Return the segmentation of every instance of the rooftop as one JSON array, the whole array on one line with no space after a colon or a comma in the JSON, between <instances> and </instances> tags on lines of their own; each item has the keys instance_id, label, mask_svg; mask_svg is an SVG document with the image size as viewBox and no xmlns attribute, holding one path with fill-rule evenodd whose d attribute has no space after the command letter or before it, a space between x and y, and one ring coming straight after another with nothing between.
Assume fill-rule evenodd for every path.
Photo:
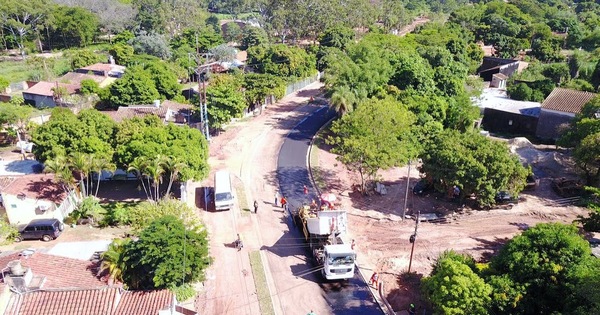
<instances>
[{"instance_id":1,"label":"rooftop","mask_svg":"<svg viewBox=\"0 0 600 315\"><path fill-rule=\"evenodd\" d=\"M485 88L479 98L472 98L473 104L481 108L490 108L498 110L520 114L528 116L538 117L540 112L541 103L535 102L529 102L513 100L508 97L506 91L504 90L493 88Z\"/></svg>"},{"instance_id":2,"label":"rooftop","mask_svg":"<svg viewBox=\"0 0 600 315\"><path fill-rule=\"evenodd\" d=\"M116 315L157 315L158 311L170 305L173 300L173 294L167 290L156 290L154 291L132 291L124 292L113 314Z\"/></svg>"},{"instance_id":3,"label":"rooftop","mask_svg":"<svg viewBox=\"0 0 600 315\"><path fill-rule=\"evenodd\" d=\"M65 199L66 194L63 188L54 178L54 174L31 174L29 175L11 177L4 177L0 176L0 192L12 195L25 195L25 197L32 199L39 199L48 200L56 203L60 203Z\"/></svg>"},{"instance_id":4,"label":"rooftop","mask_svg":"<svg viewBox=\"0 0 600 315\"><path fill-rule=\"evenodd\" d=\"M106 78L106 77L93 74L83 73L71 72L69 72L59 78L61 82L63 82L67 81L72 84L80 84L82 80L90 79L98 83L99 84L103 82Z\"/></svg>"},{"instance_id":5,"label":"rooftop","mask_svg":"<svg viewBox=\"0 0 600 315\"><path fill-rule=\"evenodd\" d=\"M106 286L106 283L96 276L96 271L97 265L92 262L62 257L46 254L39 252L34 252L32 255L26 256L19 253L14 253L0 257L0 268L6 268L11 261L20 260L23 267L29 267L35 277L44 277L45 281L43 285L43 289L88 288L97 288Z\"/></svg>"},{"instance_id":6,"label":"rooftop","mask_svg":"<svg viewBox=\"0 0 600 315\"><path fill-rule=\"evenodd\" d=\"M79 89L81 85L75 84L70 84L55 82L40 81L28 89L22 92L25 93L39 95L48 96L52 97L54 95L52 89L57 86L66 88L68 94L75 94Z\"/></svg>"},{"instance_id":7,"label":"rooftop","mask_svg":"<svg viewBox=\"0 0 600 315\"><path fill-rule=\"evenodd\" d=\"M117 301L118 293L120 289L115 287L104 287L104 288L69 290L44 290L34 291L23 294L12 294L4 315L78 315L113 314L114 305Z\"/></svg>"},{"instance_id":8,"label":"rooftop","mask_svg":"<svg viewBox=\"0 0 600 315\"><path fill-rule=\"evenodd\" d=\"M161 103L159 107L152 105L122 106L115 111L105 111L103 112L117 122L120 122L126 119L130 119L136 117L143 117L149 115L155 115L168 122L185 123L186 116L191 115L191 110L195 107L192 105L179 103L166 100Z\"/></svg>"},{"instance_id":9,"label":"rooftop","mask_svg":"<svg viewBox=\"0 0 600 315\"><path fill-rule=\"evenodd\" d=\"M542 104L542 108L552 110L576 114L580 112L583 106L587 103L592 99L598 95L594 93L581 91L562 88L555 88L547 97Z\"/></svg>"}]
</instances>

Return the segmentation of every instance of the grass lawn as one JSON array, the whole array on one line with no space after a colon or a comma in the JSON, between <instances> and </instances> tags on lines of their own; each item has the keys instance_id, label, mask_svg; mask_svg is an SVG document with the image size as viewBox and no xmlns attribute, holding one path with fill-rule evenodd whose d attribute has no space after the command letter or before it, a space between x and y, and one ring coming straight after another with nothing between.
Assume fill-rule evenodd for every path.
<instances>
[{"instance_id":1,"label":"grass lawn","mask_svg":"<svg viewBox=\"0 0 600 315\"><path fill-rule=\"evenodd\" d=\"M263 265L261 260L260 251L251 251L249 255L250 262L255 284L257 297L262 315L269 314L275 314L273 307L272 301L270 296Z\"/></svg>"}]
</instances>

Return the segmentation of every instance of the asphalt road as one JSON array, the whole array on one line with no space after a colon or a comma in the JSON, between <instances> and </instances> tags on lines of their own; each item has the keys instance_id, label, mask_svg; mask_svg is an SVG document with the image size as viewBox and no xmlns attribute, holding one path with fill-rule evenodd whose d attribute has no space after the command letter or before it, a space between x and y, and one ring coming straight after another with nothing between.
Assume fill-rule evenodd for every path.
<instances>
[{"instance_id":1,"label":"asphalt road","mask_svg":"<svg viewBox=\"0 0 600 315\"><path fill-rule=\"evenodd\" d=\"M334 113L325 107L315 108L314 112L296 126L287 136L281 148L278 159L277 176L281 193L287 198L291 210L304 203L310 203L312 198L317 200L317 195L310 179L307 167L307 158L310 141L322 125L334 117ZM319 272L314 272L303 276L306 280L317 282L323 291L323 295L332 309L333 314L362 314L366 315L373 314L384 314L375 302L365 281L355 270L355 277L347 281L329 282L323 279ZM299 242L297 248L304 248L304 254L311 259L309 250L301 242L303 237L298 229L294 227L290 216L287 215L289 230L292 235L289 239ZM309 188L309 194L305 195L303 189L305 185Z\"/></svg>"}]
</instances>

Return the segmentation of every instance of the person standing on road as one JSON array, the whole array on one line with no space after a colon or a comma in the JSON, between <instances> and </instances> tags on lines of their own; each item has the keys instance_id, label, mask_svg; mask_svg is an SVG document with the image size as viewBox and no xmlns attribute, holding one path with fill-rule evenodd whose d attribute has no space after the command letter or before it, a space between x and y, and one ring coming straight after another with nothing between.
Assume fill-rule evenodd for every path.
<instances>
[{"instance_id":1,"label":"person standing on road","mask_svg":"<svg viewBox=\"0 0 600 315\"><path fill-rule=\"evenodd\" d=\"M279 206L279 202L281 197L279 192L280 191L276 190L275 195L275 205L276 207Z\"/></svg>"},{"instance_id":2,"label":"person standing on road","mask_svg":"<svg viewBox=\"0 0 600 315\"><path fill-rule=\"evenodd\" d=\"M374 272L370 279L370 281L369 285L373 285L376 289L378 285L378 273L376 272Z\"/></svg>"},{"instance_id":3,"label":"person standing on road","mask_svg":"<svg viewBox=\"0 0 600 315\"><path fill-rule=\"evenodd\" d=\"M308 189L306 185L304 185L303 188L303 193L306 195L308 195Z\"/></svg>"},{"instance_id":4,"label":"person standing on road","mask_svg":"<svg viewBox=\"0 0 600 315\"><path fill-rule=\"evenodd\" d=\"M282 196L281 201L281 206L282 208L287 209L287 200L286 198Z\"/></svg>"},{"instance_id":5,"label":"person standing on road","mask_svg":"<svg viewBox=\"0 0 600 315\"><path fill-rule=\"evenodd\" d=\"M258 203L255 199L253 206L254 206L254 213L257 213L258 207Z\"/></svg>"}]
</instances>

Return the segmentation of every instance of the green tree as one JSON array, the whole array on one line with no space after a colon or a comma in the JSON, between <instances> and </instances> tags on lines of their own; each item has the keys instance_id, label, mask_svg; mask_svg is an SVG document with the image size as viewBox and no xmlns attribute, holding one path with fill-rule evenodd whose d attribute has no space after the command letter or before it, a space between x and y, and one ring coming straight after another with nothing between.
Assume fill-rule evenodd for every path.
<instances>
[{"instance_id":1,"label":"green tree","mask_svg":"<svg viewBox=\"0 0 600 315\"><path fill-rule=\"evenodd\" d=\"M133 47L135 54L146 54L157 57L163 60L168 60L172 54L166 38L164 35L157 34L151 33L153 34L141 34L127 42Z\"/></svg>"},{"instance_id":2,"label":"green tree","mask_svg":"<svg viewBox=\"0 0 600 315\"><path fill-rule=\"evenodd\" d=\"M592 256L589 244L579 235L576 227L559 223L542 223L524 232L507 243L500 251L499 255L493 258L491 265L496 274L507 274L513 282L526 288L525 294L516 307L514 314L542 314L563 313L571 310L566 306L575 305L583 301L571 301L576 286L584 280L581 275L588 275L598 263L597 259Z\"/></svg>"},{"instance_id":3,"label":"green tree","mask_svg":"<svg viewBox=\"0 0 600 315\"><path fill-rule=\"evenodd\" d=\"M30 35L35 35L41 48L39 29L48 13L51 6L47 0L32 0L27 2L16 0L0 0L0 16L3 22L3 28L8 30L14 42L19 49L23 58L25 58L25 49L26 41Z\"/></svg>"},{"instance_id":4,"label":"green tree","mask_svg":"<svg viewBox=\"0 0 600 315\"><path fill-rule=\"evenodd\" d=\"M270 74L282 77L294 77L303 78L312 75L316 72L316 60L314 56L308 54L301 48L287 46L282 44L263 46L255 46L248 49L248 64L252 65L260 73Z\"/></svg>"},{"instance_id":5,"label":"green tree","mask_svg":"<svg viewBox=\"0 0 600 315\"><path fill-rule=\"evenodd\" d=\"M181 94L181 86L178 82L178 78L174 71L171 69L170 65L165 62L159 61L151 62L146 64L144 68L150 75L151 79L154 81L154 85L161 97L171 100L177 96Z\"/></svg>"},{"instance_id":6,"label":"green tree","mask_svg":"<svg viewBox=\"0 0 600 315\"><path fill-rule=\"evenodd\" d=\"M489 139L474 132L461 133L451 130L447 130L437 135L430 145L426 147L422 157L423 162L421 170L429 178L443 183L444 189L448 190L455 186L461 188L461 199L475 194L480 205L485 206L493 204L496 193L502 190L507 190L517 194L524 188L527 171L520 163L517 157L511 154L508 148L504 143Z\"/></svg>"},{"instance_id":7,"label":"green tree","mask_svg":"<svg viewBox=\"0 0 600 315\"><path fill-rule=\"evenodd\" d=\"M133 105L150 104L155 100L159 99L160 95L151 76L150 72L144 69L140 66L135 66L127 68L122 78L114 83L110 85L110 94L108 100L109 106L113 107Z\"/></svg>"},{"instance_id":8,"label":"green tree","mask_svg":"<svg viewBox=\"0 0 600 315\"><path fill-rule=\"evenodd\" d=\"M265 74L248 73L242 76L242 86L244 90L244 94L247 104L249 104L252 111L264 103L266 98L272 95L278 99L284 97L286 85L284 80L276 76Z\"/></svg>"},{"instance_id":9,"label":"green tree","mask_svg":"<svg viewBox=\"0 0 600 315\"><path fill-rule=\"evenodd\" d=\"M242 30L239 25L235 22L230 22L226 24L225 25L224 36L223 36L226 41L231 42L238 42L241 40L242 36Z\"/></svg>"},{"instance_id":10,"label":"green tree","mask_svg":"<svg viewBox=\"0 0 600 315\"><path fill-rule=\"evenodd\" d=\"M430 276L422 280L422 290L434 307L434 314L488 314L487 307L491 300L490 295L492 291L491 287L483 281L463 259L455 256L446 256L442 255L435 263L435 267Z\"/></svg>"},{"instance_id":11,"label":"green tree","mask_svg":"<svg viewBox=\"0 0 600 315\"><path fill-rule=\"evenodd\" d=\"M100 61L100 57L91 51L86 49L82 49L74 52L70 57L71 61L71 65L72 69L77 69L85 67Z\"/></svg>"},{"instance_id":12,"label":"green tree","mask_svg":"<svg viewBox=\"0 0 600 315\"><path fill-rule=\"evenodd\" d=\"M68 109L62 108L54 108L50 120L35 128L32 133L32 141L36 144L33 148L33 152L37 160L43 162L58 156L67 156L75 152L93 154L97 158L111 160L114 152L112 143L115 129L115 124L109 117L102 113L95 110L83 110L77 116Z\"/></svg>"},{"instance_id":13,"label":"green tree","mask_svg":"<svg viewBox=\"0 0 600 315\"><path fill-rule=\"evenodd\" d=\"M83 8L79 7L56 6L52 13L52 28L56 35L54 36L61 39L64 47L68 47L77 46L82 47L91 44L99 29L99 20L97 15Z\"/></svg>"},{"instance_id":14,"label":"green tree","mask_svg":"<svg viewBox=\"0 0 600 315\"><path fill-rule=\"evenodd\" d=\"M328 144L334 145L333 152L339 155L338 159L347 166L350 170L358 172L361 178L361 185L364 193L365 177L372 178L379 169L385 169L407 163L409 159L414 158L416 154L412 140L410 129L415 120L414 115L402 104L389 98L382 100L369 100L349 114L334 122L331 129L334 135L327 139Z\"/></svg>"},{"instance_id":15,"label":"green tree","mask_svg":"<svg viewBox=\"0 0 600 315\"><path fill-rule=\"evenodd\" d=\"M204 280L204 271L211 262L208 252L208 238L206 229L202 228L193 229L186 227L182 221L171 215L167 215L156 220L141 232L138 240L129 242L125 246L124 260L126 267L123 273L123 280L131 289L155 289L172 288L187 283Z\"/></svg>"},{"instance_id":16,"label":"green tree","mask_svg":"<svg viewBox=\"0 0 600 315\"><path fill-rule=\"evenodd\" d=\"M179 126L172 124L165 125L157 116L149 116L142 118L136 118L122 122L119 126L115 136L115 163L122 168L130 167L136 158L145 158L152 161L158 154L165 156L173 156L178 158L179 162L188 165L179 172L180 180L185 181L190 179L201 180L208 176L208 144L200 131L186 126Z\"/></svg>"},{"instance_id":17,"label":"green tree","mask_svg":"<svg viewBox=\"0 0 600 315\"><path fill-rule=\"evenodd\" d=\"M208 87L206 92L208 105L207 106L208 116L209 122L212 128L220 129L223 124L230 122L232 118L240 118L247 107L244 96L241 90L241 81L238 77L229 75L219 75L211 78L211 83Z\"/></svg>"},{"instance_id":18,"label":"green tree","mask_svg":"<svg viewBox=\"0 0 600 315\"><path fill-rule=\"evenodd\" d=\"M7 125L9 131L19 140L23 140L23 135L26 131L30 116L33 111L33 108L27 105L20 105L12 103L4 103L0 102L0 126Z\"/></svg>"},{"instance_id":19,"label":"green tree","mask_svg":"<svg viewBox=\"0 0 600 315\"><path fill-rule=\"evenodd\" d=\"M81 86L80 91L83 95L87 95L96 94L99 92L100 88L98 83L92 79L85 79L81 81Z\"/></svg>"},{"instance_id":20,"label":"green tree","mask_svg":"<svg viewBox=\"0 0 600 315\"><path fill-rule=\"evenodd\" d=\"M251 26L246 26L243 30L240 45L240 49L245 50L251 47L268 44L268 36L266 32L263 28Z\"/></svg>"},{"instance_id":21,"label":"green tree","mask_svg":"<svg viewBox=\"0 0 600 315\"><path fill-rule=\"evenodd\" d=\"M115 63L121 65L129 65L129 62L133 59L134 53L134 47L130 46L123 43L117 43L112 45L108 53L115 59Z\"/></svg>"},{"instance_id":22,"label":"green tree","mask_svg":"<svg viewBox=\"0 0 600 315\"><path fill-rule=\"evenodd\" d=\"M509 86L508 91L509 94L511 98L516 100L531 101L532 99L533 90L525 83L517 83L519 84Z\"/></svg>"},{"instance_id":23,"label":"green tree","mask_svg":"<svg viewBox=\"0 0 600 315\"><path fill-rule=\"evenodd\" d=\"M355 34L353 29L347 27L339 26L329 27L331 28L326 29L319 39L319 43L321 47L335 47L340 49L345 50L348 45L354 40Z\"/></svg>"},{"instance_id":24,"label":"green tree","mask_svg":"<svg viewBox=\"0 0 600 315\"><path fill-rule=\"evenodd\" d=\"M10 85L10 82L6 79L2 77L0 77L0 91L3 92L4 92L6 88Z\"/></svg>"}]
</instances>

